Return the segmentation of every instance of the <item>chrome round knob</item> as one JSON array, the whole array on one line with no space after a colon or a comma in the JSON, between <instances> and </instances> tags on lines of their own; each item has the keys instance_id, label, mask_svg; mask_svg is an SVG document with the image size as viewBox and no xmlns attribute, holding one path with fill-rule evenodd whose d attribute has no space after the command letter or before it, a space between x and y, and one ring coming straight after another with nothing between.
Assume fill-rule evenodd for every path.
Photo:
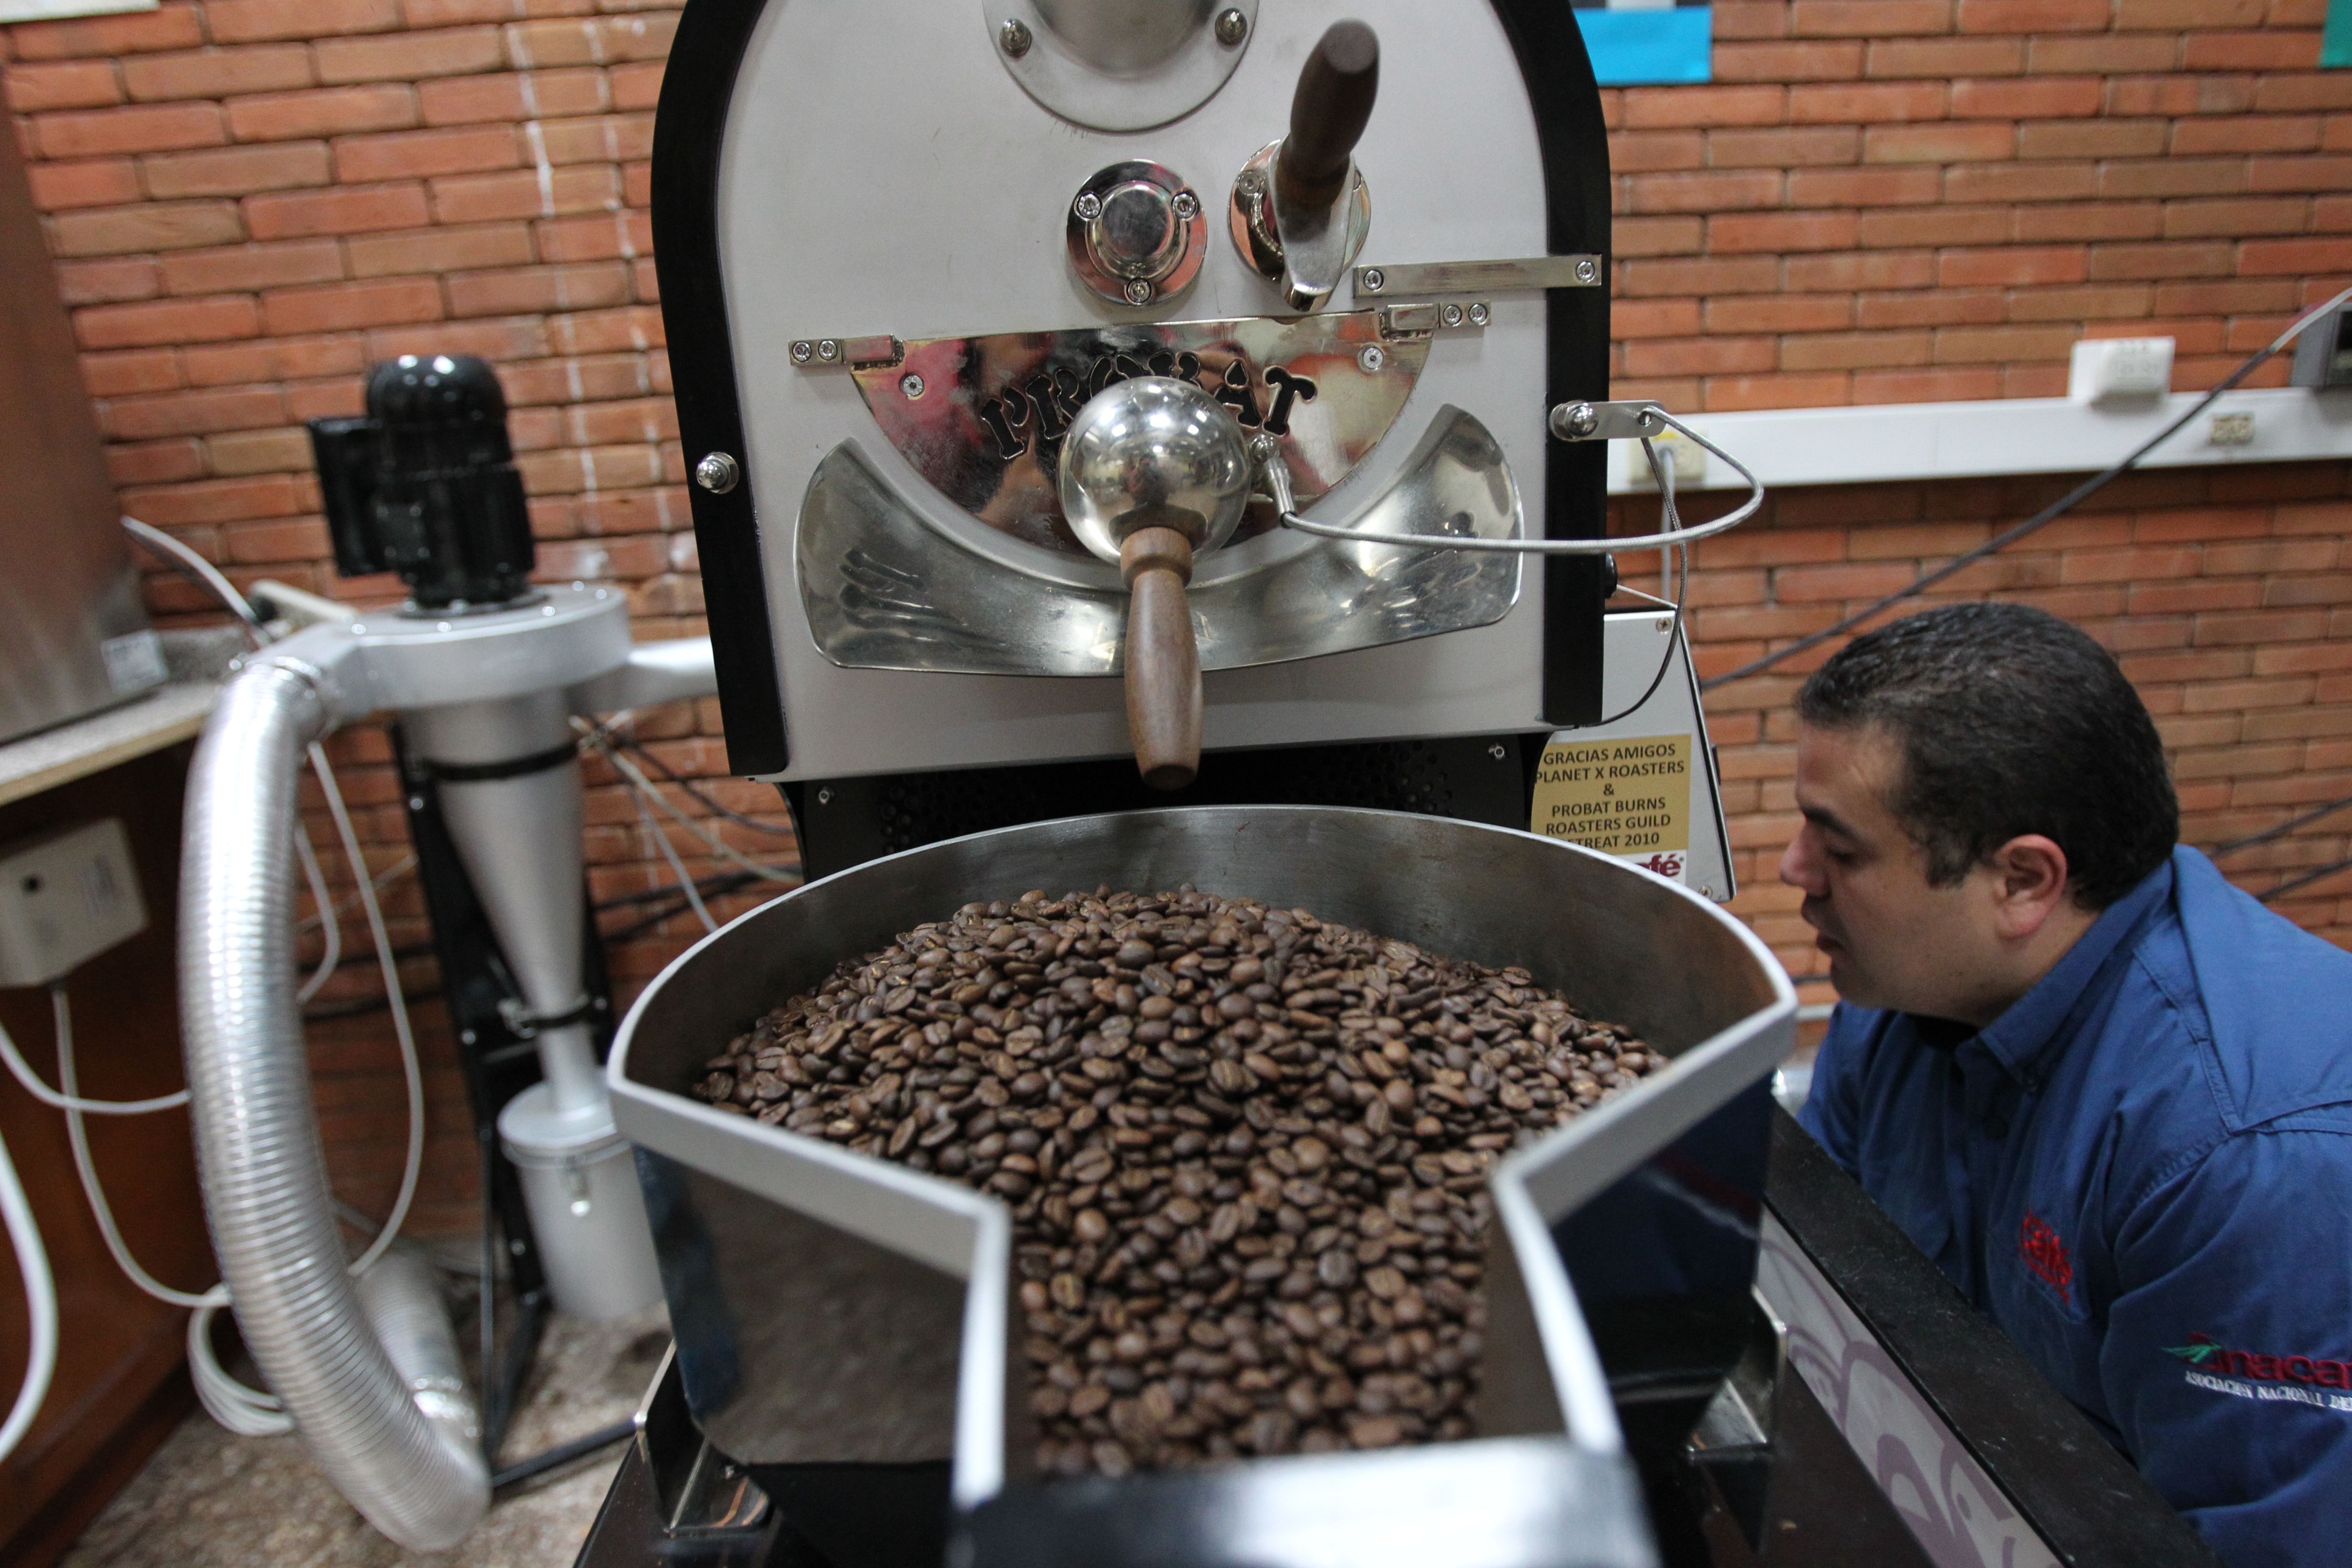
<instances>
[{"instance_id":1,"label":"chrome round knob","mask_svg":"<svg viewBox=\"0 0 2352 1568\"><path fill-rule=\"evenodd\" d=\"M1088 242L1095 258L1105 271L1122 279L1155 280L1171 270L1181 253L1183 236L1173 209L1171 193L1157 184L1141 180L1120 183L1103 196L1098 212L1089 226Z\"/></svg>"},{"instance_id":2,"label":"chrome round knob","mask_svg":"<svg viewBox=\"0 0 2352 1568\"><path fill-rule=\"evenodd\" d=\"M1058 489L1065 515L1081 542L1103 560L1118 562L1127 535L1144 527L1171 527L1189 538L1196 552L1217 548L1228 541L1244 515L1252 468L1243 430L1230 410L1187 380L1151 376L1118 383L1097 395L1080 410L1064 437Z\"/></svg>"}]
</instances>

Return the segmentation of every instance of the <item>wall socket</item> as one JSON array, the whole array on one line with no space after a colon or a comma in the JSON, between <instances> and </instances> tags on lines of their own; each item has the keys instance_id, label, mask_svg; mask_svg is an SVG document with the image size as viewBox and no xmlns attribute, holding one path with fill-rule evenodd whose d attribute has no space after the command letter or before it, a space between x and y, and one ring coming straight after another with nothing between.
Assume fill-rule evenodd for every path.
<instances>
[{"instance_id":1,"label":"wall socket","mask_svg":"<svg viewBox=\"0 0 2352 1568\"><path fill-rule=\"evenodd\" d=\"M2175 343L2169 337L2081 340L2073 344L2068 389L2069 400L2079 403L2099 403L2113 400L2153 401L2169 391Z\"/></svg>"},{"instance_id":2,"label":"wall socket","mask_svg":"<svg viewBox=\"0 0 2352 1568\"><path fill-rule=\"evenodd\" d=\"M44 985L145 929L148 922L124 829L119 819L109 818L0 847L0 987Z\"/></svg>"}]
</instances>

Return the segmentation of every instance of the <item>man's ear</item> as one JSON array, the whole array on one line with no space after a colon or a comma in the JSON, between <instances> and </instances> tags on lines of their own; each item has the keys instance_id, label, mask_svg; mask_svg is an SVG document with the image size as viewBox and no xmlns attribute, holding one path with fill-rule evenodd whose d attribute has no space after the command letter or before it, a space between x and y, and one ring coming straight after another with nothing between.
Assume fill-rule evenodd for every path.
<instances>
[{"instance_id":1,"label":"man's ear","mask_svg":"<svg viewBox=\"0 0 2352 1568\"><path fill-rule=\"evenodd\" d=\"M1999 934L2009 940L2023 940L2037 934L2053 913L2070 906L2069 865L2063 849L2045 835L2030 834L2012 838L1993 852L1987 863L1994 877L1995 921Z\"/></svg>"}]
</instances>

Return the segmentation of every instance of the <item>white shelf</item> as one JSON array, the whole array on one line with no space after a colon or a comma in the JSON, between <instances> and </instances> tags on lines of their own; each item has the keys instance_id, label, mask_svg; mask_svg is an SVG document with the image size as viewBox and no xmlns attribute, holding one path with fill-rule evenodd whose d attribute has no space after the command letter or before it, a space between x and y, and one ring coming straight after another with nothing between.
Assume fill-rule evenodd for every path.
<instances>
[{"instance_id":1,"label":"white shelf","mask_svg":"<svg viewBox=\"0 0 2352 1568\"><path fill-rule=\"evenodd\" d=\"M2097 471L2118 459L2195 402L2198 394L2179 394L2123 408L2085 405L2063 399L2022 399L1740 412L1678 416L1748 464L1768 487ZM2287 388L2237 391L2224 395L2207 414L2142 460L2141 468L2274 463L2352 457L2352 394ZM1612 493L1638 493L1629 482L1629 466L1642 463L1636 443L1612 442L1609 484ZM2217 447L2210 438L2211 418L2238 413L2253 416L2252 442ZM1700 489L1739 488L1741 482L1720 459L1710 458Z\"/></svg>"}]
</instances>

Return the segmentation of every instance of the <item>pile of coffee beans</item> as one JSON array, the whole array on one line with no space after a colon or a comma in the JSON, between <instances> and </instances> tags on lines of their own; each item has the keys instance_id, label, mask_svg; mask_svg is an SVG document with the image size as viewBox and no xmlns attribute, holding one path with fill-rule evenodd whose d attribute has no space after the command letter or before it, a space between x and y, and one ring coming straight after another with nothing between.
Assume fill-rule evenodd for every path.
<instances>
[{"instance_id":1,"label":"pile of coffee beans","mask_svg":"<svg viewBox=\"0 0 2352 1568\"><path fill-rule=\"evenodd\" d=\"M1193 892L1096 892L972 904L835 972L814 993L786 1001L709 1064L697 1091L712 1104L983 1188L1012 1205L1042 1471L1071 1475L1465 1437L1480 1362L1487 1169L1499 1155L1665 1064L1623 1027L1590 1021L1520 968L1486 969L1310 915Z\"/></svg>"}]
</instances>

